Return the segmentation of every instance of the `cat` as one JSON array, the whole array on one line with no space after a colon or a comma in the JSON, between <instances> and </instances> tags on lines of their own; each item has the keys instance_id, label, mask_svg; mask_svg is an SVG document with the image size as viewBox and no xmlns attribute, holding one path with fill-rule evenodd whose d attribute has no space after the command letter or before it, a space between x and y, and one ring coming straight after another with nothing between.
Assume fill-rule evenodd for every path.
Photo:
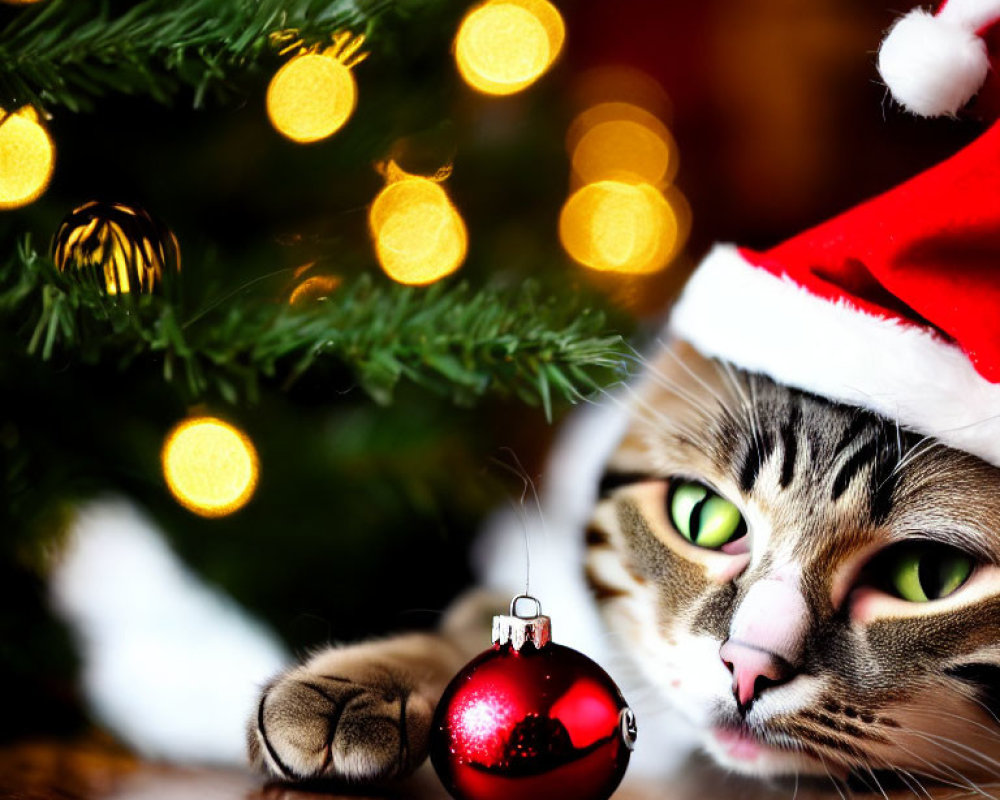
<instances>
[{"instance_id":1,"label":"cat","mask_svg":"<svg viewBox=\"0 0 1000 800\"><path fill-rule=\"evenodd\" d=\"M575 492L591 504L589 516L546 569L566 572L567 587L585 583L605 625L650 688L634 706L639 719L639 749L668 762L676 745L643 729L644 704L656 708L664 699L688 721L698 746L724 769L759 778L803 775L880 785L878 775L890 775L909 788L929 780L967 788L1000 773L1000 470L976 457L912 432L876 414L821 398L703 355L677 339L650 358L639 384L611 400L625 409L619 429L598 434L618 444ZM264 685L248 726L249 759L263 772L289 782L328 776L367 785L389 782L415 770L425 759L434 704L452 675L484 645L489 615L504 607L504 597L479 589L456 602L437 631L323 650ZM560 621L590 611L579 607L554 618L557 640Z\"/></svg>"}]
</instances>

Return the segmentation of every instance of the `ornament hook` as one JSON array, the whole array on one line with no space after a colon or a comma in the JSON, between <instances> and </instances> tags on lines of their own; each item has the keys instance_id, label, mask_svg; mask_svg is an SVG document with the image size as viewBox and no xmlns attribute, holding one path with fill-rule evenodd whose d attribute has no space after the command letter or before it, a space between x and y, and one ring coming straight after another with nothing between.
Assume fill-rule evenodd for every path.
<instances>
[{"instance_id":1,"label":"ornament hook","mask_svg":"<svg viewBox=\"0 0 1000 800\"><path fill-rule=\"evenodd\" d=\"M493 618L492 642L495 644L512 646L515 651L519 651L529 642L537 649L541 649L551 641L551 620L542 614L540 601L531 595L519 594L512 599L508 615L498 615ZM529 616L518 613L518 603L528 601L534 604L534 613Z\"/></svg>"},{"instance_id":2,"label":"ornament hook","mask_svg":"<svg viewBox=\"0 0 1000 800\"><path fill-rule=\"evenodd\" d=\"M542 616L542 608L539 600L528 594L517 594L511 601L509 608L509 615L521 619L533 619ZM534 604L534 613L528 614L518 613L518 603L521 601L526 601Z\"/></svg>"}]
</instances>

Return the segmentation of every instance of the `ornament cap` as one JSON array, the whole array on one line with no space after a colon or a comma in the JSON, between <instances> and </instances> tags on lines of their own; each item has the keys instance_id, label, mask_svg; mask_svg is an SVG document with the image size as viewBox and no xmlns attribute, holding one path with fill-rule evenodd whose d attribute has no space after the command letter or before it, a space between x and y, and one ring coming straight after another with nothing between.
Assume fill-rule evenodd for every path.
<instances>
[{"instance_id":1,"label":"ornament cap","mask_svg":"<svg viewBox=\"0 0 1000 800\"><path fill-rule=\"evenodd\" d=\"M537 649L541 649L551 641L551 619L541 613L541 603L535 598L525 593L512 598L508 615L497 615L493 617L492 634L493 645L511 645L515 651L519 651L529 642ZM521 602L534 604L533 614L527 615L519 612L518 607Z\"/></svg>"}]
</instances>

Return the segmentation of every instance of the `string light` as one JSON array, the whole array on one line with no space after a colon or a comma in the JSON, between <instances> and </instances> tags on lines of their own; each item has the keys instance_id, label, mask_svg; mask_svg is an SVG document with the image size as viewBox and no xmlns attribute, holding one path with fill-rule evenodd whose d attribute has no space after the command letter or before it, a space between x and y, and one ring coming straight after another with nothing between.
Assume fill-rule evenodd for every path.
<instances>
[{"instance_id":1,"label":"string light","mask_svg":"<svg viewBox=\"0 0 1000 800\"><path fill-rule=\"evenodd\" d=\"M275 129L290 140L300 143L311 143L327 138L341 128L352 114L357 102L357 86L351 69L368 55L357 53L365 38L342 32L335 37L333 45L321 51L304 49L279 69L270 82L266 97L267 113ZM300 48L301 42L295 42L281 52Z\"/></svg>"},{"instance_id":2,"label":"string light","mask_svg":"<svg viewBox=\"0 0 1000 800\"><path fill-rule=\"evenodd\" d=\"M683 240L681 220L676 208L660 191L646 183L635 184L608 180L587 184L570 196L559 215L559 238L570 256L583 265L596 270L635 274L654 272L664 267L676 253Z\"/></svg>"},{"instance_id":3,"label":"string light","mask_svg":"<svg viewBox=\"0 0 1000 800\"><path fill-rule=\"evenodd\" d=\"M508 95L523 90L544 74L559 55L565 36L565 25L557 9L546 0L489 0L470 11L462 21L455 39L455 57L460 76L474 89L490 95Z\"/></svg>"},{"instance_id":4,"label":"string light","mask_svg":"<svg viewBox=\"0 0 1000 800\"><path fill-rule=\"evenodd\" d=\"M55 154L54 144L34 108L27 106L12 113L0 110L0 209L13 209L29 204L39 197L47 188L54 168Z\"/></svg>"},{"instance_id":5,"label":"string light","mask_svg":"<svg viewBox=\"0 0 1000 800\"><path fill-rule=\"evenodd\" d=\"M585 183L611 179L637 183L642 182L655 186L665 186L673 180L678 164L676 145L668 129L656 116L642 108L628 103L613 102L598 104L581 113L570 126L567 136L567 142L575 177Z\"/></svg>"},{"instance_id":6,"label":"string light","mask_svg":"<svg viewBox=\"0 0 1000 800\"><path fill-rule=\"evenodd\" d=\"M467 234L464 222L439 183L427 178L400 173L397 167L390 165L390 183L374 199L369 215L369 224L379 262L385 272L395 281L409 285L425 285L436 281L457 270L465 258L467 247ZM393 169L403 176L393 180Z\"/></svg>"},{"instance_id":7,"label":"string light","mask_svg":"<svg viewBox=\"0 0 1000 800\"><path fill-rule=\"evenodd\" d=\"M161 458L165 479L171 492L181 505L202 516L215 517L227 515L244 506L254 493L258 478L258 461L255 449L249 438L241 431L220 419L205 416L190 418L177 425L168 435L162 450Z\"/></svg>"}]
</instances>

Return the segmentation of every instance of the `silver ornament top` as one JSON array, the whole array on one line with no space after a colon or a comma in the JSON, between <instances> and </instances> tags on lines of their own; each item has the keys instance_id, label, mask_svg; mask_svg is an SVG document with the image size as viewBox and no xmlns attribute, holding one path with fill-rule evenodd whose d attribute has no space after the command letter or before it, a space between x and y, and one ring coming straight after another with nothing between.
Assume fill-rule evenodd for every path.
<instances>
[{"instance_id":1,"label":"silver ornament top","mask_svg":"<svg viewBox=\"0 0 1000 800\"><path fill-rule=\"evenodd\" d=\"M536 649L540 649L551 641L551 621L549 617L542 615L540 602L530 595L522 594L514 597L510 604L509 615L497 615L493 617L492 634L492 643L503 645L510 644L515 651L520 651L529 641ZM534 603L534 613L529 616L518 612L518 601Z\"/></svg>"}]
</instances>

